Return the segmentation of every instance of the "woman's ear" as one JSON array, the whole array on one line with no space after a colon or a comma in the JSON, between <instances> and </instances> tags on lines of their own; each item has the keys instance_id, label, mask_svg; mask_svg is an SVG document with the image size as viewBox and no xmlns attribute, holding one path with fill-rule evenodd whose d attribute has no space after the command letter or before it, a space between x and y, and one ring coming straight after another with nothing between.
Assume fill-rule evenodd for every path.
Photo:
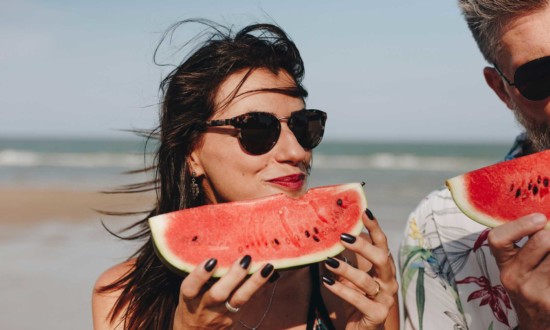
<instances>
[{"instance_id":1,"label":"woman's ear","mask_svg":"<svg viewBox=\"0 0 550 330\"><path fill-rule=\"evenodd\" d=\"M188 166L190 167L190 171L195 173L196 178L197 177L202 176L205 172L203 167L202 164L200 156L200 150L196 150L191 153L191 154L188 159Z\"/></svg>"},{"instance_id":2,"label":"woman's ear","mask_svg":"<svg viewBox=\"0 0 550 330\"><path fill-rule=\"evenodd\" d=\"M485 80L488 85L496 94L501 100L501 101L505 103L510 110L513 106L509 92L505 84L506 84L504 80L500 75L496 69L491 67L485 67L483 71L484 76Z\"/></svg>"}]
</instances>

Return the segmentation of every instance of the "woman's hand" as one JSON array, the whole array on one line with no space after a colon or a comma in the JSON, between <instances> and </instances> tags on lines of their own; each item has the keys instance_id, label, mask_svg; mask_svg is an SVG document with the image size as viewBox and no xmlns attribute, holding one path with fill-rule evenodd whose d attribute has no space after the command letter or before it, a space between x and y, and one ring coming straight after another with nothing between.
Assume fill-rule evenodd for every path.
<instances>
[{"instance_id":1,"label":"woman's hand","mask_svg":"<svg viewBox=\"0 0 550 330\"><path fill-rule=\"evenodd\" d=\"M500 272L501 281L509 296L517 312L520 329L547 329L550 323L550 256L550 230L543 229L547 223L546 217L540 213L523 217L517 220L497 227L491 230L488 237L488 242ZM520 248L514 243L529 235L529 240Z\"/></svg>"},{"instance_id":2,"label":"woman's hand","mask_svg":"<svg viewBox=\"0 0 550 330\"><path fill-rule=\"evenodd\" d=\"M273 266L269 264L265 265L261 271L255 273L246 279L251 260L250 256L247 255L232 265L229 272L209 287L207 284L217 263L216 259L206 260L189 274L182 282L180 289L179 302L174 317L174 329L224 329L231 328L235 323L238 310L268 281L273 272Z\"/></svg>"},{"instance_id":3,"label":"woman's hand","mask_svg":"<svg viewBox=\"0 0 550 330\"><path fill-rule=\"evenodd\" d=\"M387 324L389 328L399 328L399 320L397 304L397 294L398 286L395 267L387 243L386 237L369 209L363 215L363 222L369 233L355 237L345 233L341 235L342 241L347 250L354 252L352 263L357 264L356 268L347 262L343 262L333 258L326 259L327 269L336 275L336 280L328 276L323 276L324 285L332 292L350 304L346 314L347 318L346 329L383 329Z\"/></svg>"}]
</instances>

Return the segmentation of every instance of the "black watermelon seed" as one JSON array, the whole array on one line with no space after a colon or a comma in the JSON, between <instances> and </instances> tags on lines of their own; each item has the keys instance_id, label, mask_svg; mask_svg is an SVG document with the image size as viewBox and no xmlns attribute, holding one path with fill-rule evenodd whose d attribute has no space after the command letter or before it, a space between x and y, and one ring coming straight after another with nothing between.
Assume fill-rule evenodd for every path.
<instances>
[{"instance_id":1,"label":"black watermelon seed","mask_svg":"<svg viewBox=\"0 0 550 330\"><path fill-rule=\"evenodd\" d=\"M314 241L319 242L320 240L315 234L313 237Z\"/></svg>"},{"instance_id":2,"label":"black watermelon seed","mask_svg":"<svg viewBox=\"0 0 550 330\"><path fill-rule=\"evenodd\" d=\"M308 230L305 231L305 235L308 239L310 236L310 234Z\"/></svg>"},{"instance_id":3,"label":"black watermelon seed","mask_svg":"<svg viewBox=\"0 0 550 330\"><path fill-rule=\"evenodd\" d=\"M274 241L276 245L279 245L281 243L278 241L279 240L275 238Z\"/></svg>"},{"instance_id":4,"label":"black watermelon seed","mask_svg":"<svg viewBox=\"0 0 550 330\"><path fill-rule=\"evenodd\" d=\"M541 182L541 176L538 176L537 181L538 184L542 183Z\"/></svg>"},{"instance_id":5,"label":"black watermelon seed","mask_svg":"<svg viewBox=\"0 0 550 330\"><path fill-rule=\"evenodd\" d=\"M537 195L538 191L538 186L534 186L533 189L533 195Z\"/></svg>"},{"instance_id":6,"label":"black watermelon seed","mask_svg":"<svg viewBox=\"0 0 550 330\"><path fill-rule=\"evenodd\" d=\"M549 187L548 186L549 181L548 178L545 178L543 182L543 184L545 187Z\"/></svg>"},{"instance_id":7,"label":"black watermelon seed","mask_svg":"<svg viewBox=\"0 0 550 330\"><path fill-rule=\"evenodd\" d=\"M199 236L194 236L192 239L192 241L197 241L198 237Z\"/></svg>"},{"instance_id":8,"label":"black watermelon seed","mask_svg":"<svg viewBox=\"0 0 550 330\"><path fill-rule=\"evenodd\" d=\"M338 199L337 201L337 205L341 206L343 202L342 203L342 199Z\"/></svg>"},{"instance_id":9,"label":"black watermelon seed","mask_svg":"<svg viewBox=\"0 0 550 330\"><path fill-rule=\"evenodd\" d=\"M315 234L318 234L319 232L317 228L315 226L313 229Z\"/></svg>"},{"instance_id":10,"label":"black watermelon seed","mask_svg":"<svg viewBox=\"0 0 550 330\"><path fill-rule=\"evenodd\" d=\"M531 181L528 185L528 190L531 190L532 189L532 185Z\"/></svg>"},{"instance_id":11,"label":"black watermelon seed","mask_svg":"<svg viewBox=\"0 0 550 330\"><path fill-rule=\"evenodd\" d=\"M516 196L516 198L520 196L521 194L521 189L518 188L516 192L515 198Z\"/></svg>"}]
</instances>

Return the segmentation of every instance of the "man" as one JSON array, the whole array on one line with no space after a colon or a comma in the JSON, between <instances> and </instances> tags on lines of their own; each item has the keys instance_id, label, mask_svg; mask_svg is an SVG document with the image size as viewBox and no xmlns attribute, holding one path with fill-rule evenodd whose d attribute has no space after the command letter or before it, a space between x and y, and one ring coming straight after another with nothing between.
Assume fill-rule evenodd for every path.
<instances>
[{"instance_id":1,"label":"man","mask_svg":"<svg viewBox=\"0 0 550 330\"><path fill-rule=\"evenodd\" d=\"M443 189L434 192L424 199L410 217L400 251L400 260L406 329L550 329L550 256L550 230L543 229L547 222L542 214L530 215L491 230L466 218L455 205L448 190ZM490 65L482 70L487 84L514 114L526 132L518 137L506 160L550 148L550 0L459 0L460 7L481 52Z\"/></svg>"}]
</instances>

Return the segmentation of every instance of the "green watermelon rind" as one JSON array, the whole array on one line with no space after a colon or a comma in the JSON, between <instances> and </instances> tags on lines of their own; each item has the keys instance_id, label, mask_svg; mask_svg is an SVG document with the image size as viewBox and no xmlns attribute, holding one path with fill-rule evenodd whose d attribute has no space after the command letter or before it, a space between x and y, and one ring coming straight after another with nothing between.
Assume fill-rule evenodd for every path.
<instances>
[{"instance_id":1,"label":"green watermelon rind","mask_svg":"<svg viewBox=\"0 0 550 330\"><path fill-rule=\"evenodd\" d=\"M159 257L168 268L181 275L191 272L197 265L192 263L187 263L171 252L168 243L164 238L164 233L168 225L168 215L163 215L165 214L152 217L148 220L154 243L154 247ZM342 243L338 242L333 245L321 251L294 258L279 259L268 261L277 269L286 269L319 262L326 260L326 258L335 256L342 252L345 248ZM361 184L359 183L344 184L324 187L322 188L339 187L339 191L354 190L359 194L361 204L359 208L365 210L367 207L367 200ZM362 213L355 222L354 227L347 232L352 235L359 235L362 231L364 227L362 220ZM229 267L222 267L218 265L212 275L214 277L221 277L229 271ZM260 269L264 263L256 262L253 260L248 271L251 274ZM280 194L271 196L271 198L280 198ZM247 201L253 203L255 200Z\"/></svg>"},{"instance_id":2,"label":"green watermelon rind","mask_svg":"<svg viewBox=\"0 0 550 330\"><path fill-rule=\"evenodd\" d=\"M460 210L469 218L485 226L493 228L510 221L497 219L477 210L470 201L467 189L467 182L466 178L467 174L463 174L450 179L446 180L446 185L450 191L453 199Z\"/></svg>"}]
</instances>

